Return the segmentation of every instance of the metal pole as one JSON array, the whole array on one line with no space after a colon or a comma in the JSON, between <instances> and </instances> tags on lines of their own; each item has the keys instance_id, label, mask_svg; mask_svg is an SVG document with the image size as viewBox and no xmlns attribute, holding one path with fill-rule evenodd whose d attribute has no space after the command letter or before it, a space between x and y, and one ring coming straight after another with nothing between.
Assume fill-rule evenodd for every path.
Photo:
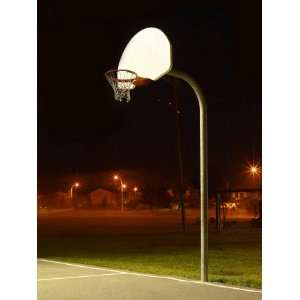
<instances>
[{"instance_id":1,"label":"metal pole","mask_svg":"<svg viewBox=\"0 0 300 300\"><path fill-rule=\"evenodd\" d=\"M74 185L72 185L70 191L70 197L71 207L74 208L73 197L73 189Z\"/></svg>"},{"instance_id":2,"label":"metal pole","mask_svg":"<svg viewBox=\"0 0 300 300\"><path fill-rule=\"evenodd\" d=\"M181 79L185 81L191 86L197 97L198 102L199 106L200 116L200 178L200 194L201 216L201 223L200 227L201 239L201 281L206 282L208 281L208 182L207 159L207 111L205 99L200 88L198 84L192 77L185 73L181 71L177 70L171 70L168 75Z\"/></svg>"},{"instance_id":3,"label":"metal pole","mask_svg":"<svg viewBox=\"0 0 300 300\"><path fill-rule=\"evenodd\" d=\"M120 177L121 189L121 209L122 213L124 209L123 198L123 183Z\"/></svg>"},{"instance_id":4,"label":"metal pole","mask_svg":"<svg viewBox=\"0 0 300 300\"><path fill-rule=\"evenodd\" d=\"M221 200L222 207L223 219L223 229L225 227L226 219L226 209L225 208L223 198L225 197L222 197Z\"/></svg>"},{"instance_id":5,"label":"metal pole","mask_svg":"<svg viewBox=\"0 0 300 300\"><path fill-rule=\"evenodd\" d=\"M173 85L174 93L175 114L176 122L176 127L177 145L177 149L179 173L179 181L180 179L179 186L179 196L181 208L182 228L183 232L187 231L186 230L185 211L185 205L183 195L183 187L184 183L183 174L183 166L181 148L181 135L179 121L179 113L177 99L177 87Z\"/></svg>"},{"instance_id":6,"label":"metal pole","mask_svg":"<svg viewBox=\"0 0 300 300\"><path fill-rule=\"evenodd\" d=\"M73 198L73 189L75 186L75 185L74 183L71 187L70 192L70 196L71 204L72 208L77 208L76 205L78 205L74 203Z\"/></svg>"},{"instance_id":7,"label":"metal pole","mask_svg":"<svg viewBox=\"0 0 300 300\"><path fill-rule=\"evenodd\" d=\"M219 193L217 193L216 198L216 220L217 228L217 232L221 232L221 228L220 213L220 208L221 198L221 194Z\"/></svg>"},{"instance_id":8,"label":"metal pole","mask_svg":"<svg viewBox=\"0 0 300 300\"><path fill-rule=\"evenodd\" d=\"M183 166L182 154L181 145L181 137L180 122L179 118L178 99L178 82L175 81L178 80L173 78L165 77L166 81L169 83L172 88L172 91L175 109L175 115L176 131L177 153L178 160L179 184L179 201L181 208L181 220L182 230L184 234L186 231L186 222L185 207L183 191L184 190L183 185L184 187Z\"/></svg>"}]
</instances>

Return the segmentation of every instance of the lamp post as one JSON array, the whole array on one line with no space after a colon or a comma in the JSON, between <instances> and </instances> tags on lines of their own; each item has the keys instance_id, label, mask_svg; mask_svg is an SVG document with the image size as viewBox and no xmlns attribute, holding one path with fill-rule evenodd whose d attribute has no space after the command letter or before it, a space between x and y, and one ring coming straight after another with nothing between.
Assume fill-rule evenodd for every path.
<instances>
[{"instance_id":1,"label":"lamp post","mask_svg":"<svg viewBox=\"0 0 300 300\"><path fill-rule=\"evenodd\" d=\"M136 185L133 189L134 195L134 201L136 201L137 197L138 188Z\"/></svg>"},{"instance_id":2,"label":"lamp post","mask_svg":"<svg viewBox=\"0 0 300 300\"><path fill-rule=\"evenodd\" d=\"M72 202L73 199L73 190L74 188L78 188L79 187L79 183L77 182L76 182L71 186L70 190L70 194L71 204L73 201Z\"/></svg>"},{"instance_id":3,"label":"lamp post","mask_svg":"<svg viewBox=\"0 0 300 300\"><path fill-rule=\"evenodd\" d=\"M123 213L124 209L124 197L123 192L125 188L126 190L127 185L123 183L123 182L120 176L118 175L114 175L114 180L119 180L120 184L121 196L121 210Z\"/></svg>"},{"instance_id":4,"label":"lamp post","mask_svg":"<svg viewBox=\"0 0 300 300\"><path fill-rule=\"evenodd\" d=\"M252 183L254 188L258 188L261 187L261 171L262 173L261 165L258 163L254 163L253 161L253 163L248 165L247 172L252 178ZM257 196L258 203L253 201L254 215L255 219L256 218L258 214L258 219L261 220L262 218L261 201L261 197L260 199L258 195Z\"/></svg>"},{"instance_id":5,"label":"lamp post","mask_svg":"<svg viewBox=\"0 0 300 300\"><path fill-rule=\"evenodd\" d=\"M247 168L247 172L252 178L252 184L256 186L260 186L261 184L261 174L262 170L260 165L259 163L255 163L253 162L252 164L248 164Z\"/></svg>"},{"instance_id":6,"label":"lamp post","mask_svg":"<svg viewBox=\"0 0 300 300\"><path fill-rule=\"evenodd\" d=\"M184 184L183 169L183 163L181 145L181 132L179 122L180 124L180 118L179 116L180 112L178 108L178 91L177 93L178 86L174 80L173 79L169 79L169 77L165 77L165 79L170 85L172 89L175 113L176 135L177 154L178 162L178 171L179 179L178 183L179 187L179 201L181 209L181 221L182 231L186 233L186 222L184 197L183 193L184 187L183 189Z\"/></svg>"}]
</instances>

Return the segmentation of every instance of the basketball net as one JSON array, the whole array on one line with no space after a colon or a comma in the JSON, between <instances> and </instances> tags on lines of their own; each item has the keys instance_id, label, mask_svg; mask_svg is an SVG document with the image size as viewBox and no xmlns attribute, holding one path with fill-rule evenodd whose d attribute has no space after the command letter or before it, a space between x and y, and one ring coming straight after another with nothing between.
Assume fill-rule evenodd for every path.
<instances>
[{"instance_id":1,"label":"basketball net","mask_svg":"<svg viewBox=\"0 0 300 300\"><path fill-rule=\"evenodd\" d=\"M115 100L122 102L124 100L129 103L130 99L130 90L134 89L136 87L135 86L134 82L137 77L137 73L127 70L110 70L105 73L106 78L111 86L112 86L114 92L114 96Z\"/></svg>"}]
</instances>

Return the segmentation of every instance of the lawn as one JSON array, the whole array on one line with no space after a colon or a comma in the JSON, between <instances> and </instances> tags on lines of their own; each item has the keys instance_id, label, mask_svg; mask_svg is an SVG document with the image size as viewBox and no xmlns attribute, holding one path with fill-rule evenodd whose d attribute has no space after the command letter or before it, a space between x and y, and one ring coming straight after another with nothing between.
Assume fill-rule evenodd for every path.
<instances>
[{"instance_id":1,"label":"lawn","mask_svg":"<svg viewBox=\"0 0 300 300\"><path fill-rule=\"evenodd\" d=\"M199 279L200 256L199 235L199 225L195 221L198 212L188 212L187 218L188 222L187 233L180 233L179 214L176 212L127 212L123 214L112 212L69 211L42 214L38 218L38 257L66 261L154 274L169 275L194 279ZM209 280L234 285L261 288L261 230L254 227L250 223L242 222L230 226L221 233L216 233L213 225L210 226L209 235Z\"/></svg>"}]
</instances>

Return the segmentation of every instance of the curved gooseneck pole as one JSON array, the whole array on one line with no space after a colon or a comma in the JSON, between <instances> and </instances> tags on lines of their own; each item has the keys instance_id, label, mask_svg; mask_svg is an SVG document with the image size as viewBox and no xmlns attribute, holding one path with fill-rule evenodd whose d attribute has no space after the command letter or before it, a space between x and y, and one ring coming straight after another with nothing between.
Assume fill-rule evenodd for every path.
<instances>
[{"instance_id":1,"label":"curved gooseneck pole","mask_svg":"<svg viewBox=\"0 0 300 300\"><path fill-rule=\"evenodd\" d=\"M201 281L206 282L208 281L208 184L207 151L207 109L205 99L200 88L198 84L192 77L185 73L181 71L177 70L171 70L168 75L181 79L188 83L192 88L196 95L198 100L200 117L200 196L201 218L201 228L200 226L201 234Z\"/></svg>"}]
</instances>

